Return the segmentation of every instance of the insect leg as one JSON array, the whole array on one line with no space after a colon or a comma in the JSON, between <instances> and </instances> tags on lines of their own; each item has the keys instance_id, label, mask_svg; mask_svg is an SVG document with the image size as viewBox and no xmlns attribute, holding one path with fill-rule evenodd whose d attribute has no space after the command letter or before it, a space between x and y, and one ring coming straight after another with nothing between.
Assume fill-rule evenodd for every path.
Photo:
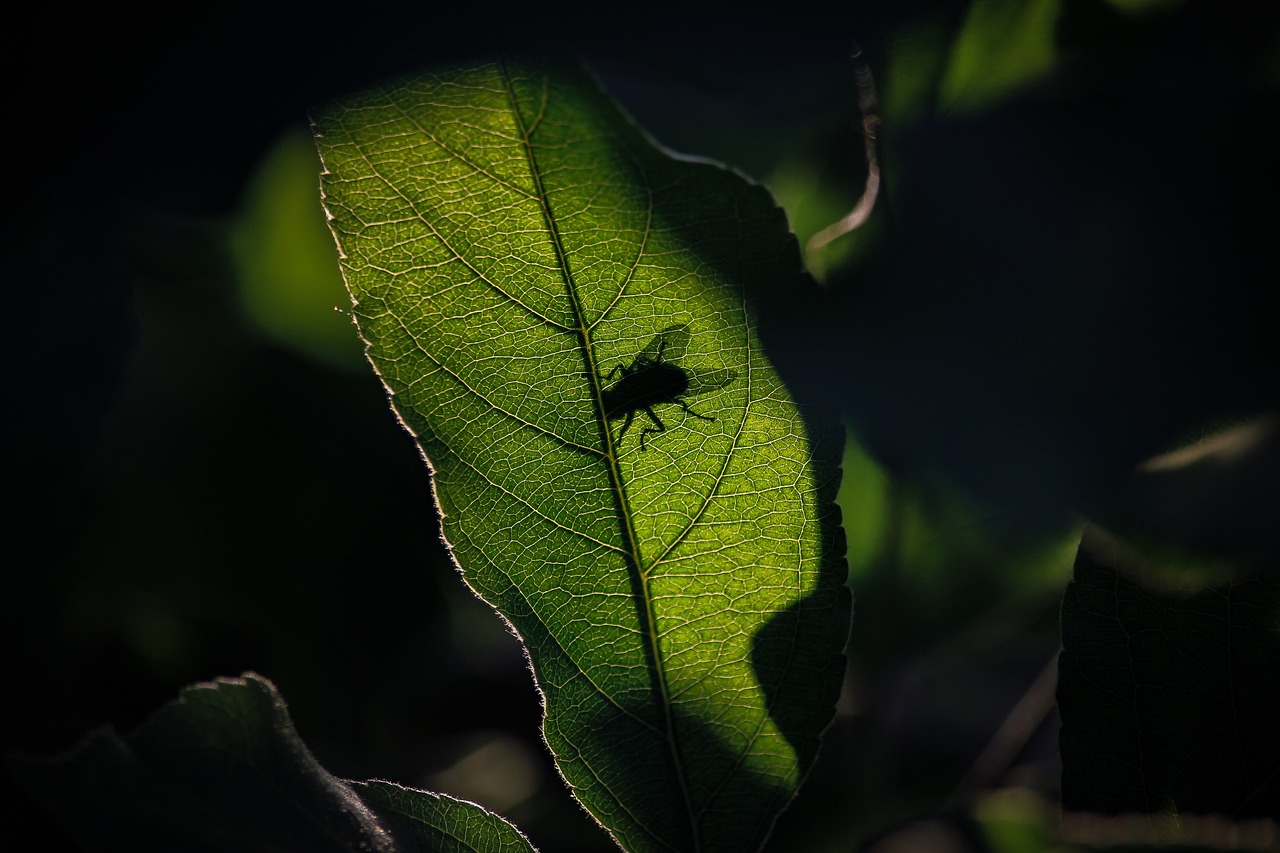
<instances>
[{"instance_id":1,"label":"insect leg","mask_svg":"<svg viewBox=\"0 0 1280 853\"><path fill-rule=\"evenodd\" d=\"M643 409L657 427L646 427L642 429L641 440L642 450L646 450L646 439L649 434L655 434L667 431L665 425L656 415L650 407L646 407Z\"/></svg>"},{"instance_id":2,"label":"insect leg","mask_svg":"<svg viewBox=\"0 0 1280 853\"><path fill-rule=\"evenodd\" d=\"M618 436L617 442L620 446L623 436L632 423L634 415L634 410L627 412L623 426Z\"/></svg>"},{"instance_id":3,"label":"insect leg","mask_svg":"<svg viewBox=\"0 0 1280 853\"><path fill-rule=\"evenodd\" d=\"M715 421L714 417L701 414L693 410L689 406L683 399L676 397L672 401L683 409L686 413L707 421Z\"/></svg>"}]
</instances>

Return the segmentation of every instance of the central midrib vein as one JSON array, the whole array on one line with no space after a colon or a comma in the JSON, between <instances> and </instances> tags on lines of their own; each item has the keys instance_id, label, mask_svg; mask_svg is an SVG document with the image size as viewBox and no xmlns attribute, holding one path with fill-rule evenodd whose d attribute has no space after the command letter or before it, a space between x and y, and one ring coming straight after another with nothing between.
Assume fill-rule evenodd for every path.
<instances>
[{"instance_id":1,"label":"central midrib vein","mask_svg":"<svg viewBox=\"0 0 1280 853\"><path fill-rule=\"evenodd\" d=\"M603 400L604 393L590 332L556 219L553 214L534 150L529 127L525 124L508 70L504 63L499 63L499 70L528 163L535 192L558 266L561 271L583 355L585 371L605 452L604 458L611 488L616 501L624 552L629 562L633 585L643 602L640 608L645 650L653 683L659 699L666 737L690 822L690 829L696 849L701 846L675 732L669 691L661 661L655 612L647 575L644 570L626 491Z\"/></svg>"}]
</instances>

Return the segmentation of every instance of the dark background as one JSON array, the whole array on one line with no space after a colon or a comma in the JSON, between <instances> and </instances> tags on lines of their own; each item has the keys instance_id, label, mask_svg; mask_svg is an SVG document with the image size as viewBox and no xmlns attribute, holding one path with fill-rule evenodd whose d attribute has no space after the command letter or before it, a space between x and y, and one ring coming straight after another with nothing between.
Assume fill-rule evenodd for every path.
<instances>
[{"instance_id":1,"label":"dark background","mask_svg":"<svg viewBox=\"0 0 1280 853\"><path fill-rule=\"evenodd\" d=\"M272 335L246 313L231 235L244 220L251 182L282 135L305 132L307 110L401 73L529 47L580 54L642 125L673 149L720 158L763 181L800 173L827 202L795 214L803 238L857 198L863 170L850 46L857 39L875 71L923 25L953 35L964 18L962 4L894 2L703 11L685 5L609 14L462 3L348 8L216 6L146 14L102 6L69 13L38 9L8 56L5 235L12 328L5 614L8 682L6 748L39 755L64 750L102 723L127 732L188 683L255 670L277 683L304 738L332 773L442 789L494 805L546 851L607 849L607 840L565 795L536 735L540 711L518 644L460 582L439 545L426 470L351 341L319 357ZM941 806L1003 717L1056 650L1057 593L1069 567L1074 510L1122 515L1132 464L1207 429L1276 409L1275 245L1277 16L1245 17L1202 2L1135 19L1093 2L1077 4L1059 29L1063 64L1049 84L977 116L936 115L884 133L888 186L874 240L827 268L830 299L814 317L797 301L796 338L823 342L800 372L844 408L863 446L850 459L849 517L856 601L852 677L827 755L779 835L836 848ZM1021 755L1025 785L1053 802L1053 716ZM347 323L326 306L318 325Z\"/></svg>"}]
</instances>

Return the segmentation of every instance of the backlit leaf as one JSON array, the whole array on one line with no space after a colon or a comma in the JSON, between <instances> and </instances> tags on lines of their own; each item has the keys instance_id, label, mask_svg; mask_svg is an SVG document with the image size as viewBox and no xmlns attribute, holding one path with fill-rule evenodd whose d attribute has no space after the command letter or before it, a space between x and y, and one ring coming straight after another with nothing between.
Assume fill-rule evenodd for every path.
<instances>
[{"instance_id":1,"label":"backlit leaf","mask_svg":"<svg viewBox=\"0 0 1280 853\"><path fill-rule=\"evenodd\" d=\"M764 190L719 166L675 158L646 139L582 71L497 63L402 82L343 102L317 118L324 196L367 354L431 467L444 534L468 583L506 618L524 642L545 704L544 736L574 794L625 848L636 850L750 850L760 845L811 764L841 682L850 608L834 497L840 441L834 424L806 421L760 349L750 299L752 291L802 286L798 251L781 212ZM621 385L644 358L678 368L687 382Z\"/></svg>"}]
</instances>

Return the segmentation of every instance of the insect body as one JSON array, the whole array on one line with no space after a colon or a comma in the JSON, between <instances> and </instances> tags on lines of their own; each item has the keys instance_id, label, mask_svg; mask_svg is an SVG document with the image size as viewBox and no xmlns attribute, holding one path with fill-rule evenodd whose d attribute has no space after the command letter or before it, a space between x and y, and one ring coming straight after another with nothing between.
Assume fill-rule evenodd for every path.
<instances>
[{"instance_id":1,"label":"insect body","mask_svg":"<svg viewBox=\"0 0 1280 853\"><path fill-rule=\"evenodd\" d=\"M620 378L604 391L603 400L606 415L609 420L625 419L618 437L619 444L637 413L643 411L654 425L641 429L641 449L645 451L647 435L665 432L667 427L652 409L657 404L675 404L688 414L710 422L715 418L695 412L684 398L722 388L736 377L732 370L692 371L678 364L683 357L691 335L686 324L666 328L651 340L629 365L617 365L605 379L611 381L620 374Z\"/></svg>"}]
</instances>

